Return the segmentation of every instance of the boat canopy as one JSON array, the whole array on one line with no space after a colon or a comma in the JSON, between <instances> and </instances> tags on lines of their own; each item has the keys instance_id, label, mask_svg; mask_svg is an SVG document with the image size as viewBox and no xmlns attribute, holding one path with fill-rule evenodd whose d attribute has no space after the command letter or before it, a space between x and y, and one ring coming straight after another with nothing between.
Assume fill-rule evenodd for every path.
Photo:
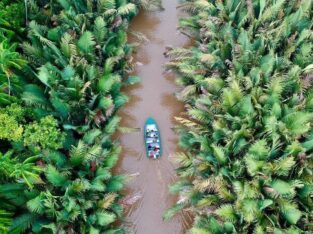
<instances>
[{"instance_id":1,"label":"boat canopy","mask_svg":"<svg viewBox=\"0 0 313 234\"><path fill-rule=\"evenodd\" d=\"M149 146L154 148L155 147L160 147L160 144L158 143L150 143Z\"/></svg>"},{"instance_id":2,"label":"boat canopy","mask_svg":"<svg viewBox=\"0 0 313 234\"><path fill-rule=\"evenodd\" d=\"M148 124L146 127L146 131L148 132L153 131L157 131L157 128L155 124Z\"/></svg>"},{"instance_id":3,"label":"boat canopy","mask_svg":"<svg viewBox=\"0 0 313 234\"><path fill-rule=\"evenodd\" d=\"M159 142L159 139L157 138L147 138L146 141L146 143L152 143Z\"/></svg>"}]
</instances>

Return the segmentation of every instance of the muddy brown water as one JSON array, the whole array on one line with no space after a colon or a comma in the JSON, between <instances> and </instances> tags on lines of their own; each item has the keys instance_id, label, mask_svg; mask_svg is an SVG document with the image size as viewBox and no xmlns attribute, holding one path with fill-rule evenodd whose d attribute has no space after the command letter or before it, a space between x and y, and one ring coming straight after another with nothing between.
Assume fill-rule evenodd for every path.
<instances>
[{"instance_id":1,"label":"muddy brown water","mask_svg":"<svg viewBox=\"0 0 313 234\"><path fill-rule=\"evenodd\" d=\"M129 174L138 173L139 175L128 183L126 190L127 194L137 195L141 197L136 203L126 208L126 226L131 233L142 234L176 234L185 233L191 222L191 220L188 214L179 214L169 221L163 221L162 216L165 210L175 204L177 197L170 194L167 187L176 180L174 166L169 158L169 156L177 152L177 138L172 129L175 124L174 117L183 111L183 105L177 101L174 95L178 88L174 81L175 78L173 74L165 72L164 64L168 61L163 55L166 45L178 46L182 46L188 43L188 39L182 35L177 31L178 19L181 13L176 9L177 3L175 0L163 0L164 11L156 12L141 12L134 20L131 25L131 30L143 33L150 41L140 45L134 57L134 61L137 65L134 73L140 77L142 82L136 85L127 87L123 91L129 96L130 100L128 104L118 113L122 117L121 126L142 128L139 132L125 134L118 136L123 149L119 162L116 168L116 172ZM146 157L145 152L143 136L143 129L145 121L151 115L157 122L160 128L163 150L163 154L161 158L157 160L150 160Z\"/></svg>"}]
</instances>

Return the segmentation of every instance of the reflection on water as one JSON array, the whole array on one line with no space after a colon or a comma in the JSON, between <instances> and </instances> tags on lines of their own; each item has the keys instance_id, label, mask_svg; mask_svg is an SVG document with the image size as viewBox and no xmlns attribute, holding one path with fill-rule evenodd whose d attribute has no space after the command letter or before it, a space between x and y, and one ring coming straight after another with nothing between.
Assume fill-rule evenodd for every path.
<instances>
[{"instance_id":1,"label":"reflection on water","mask_svg":"<svg viewBox=\"0 0 313 234\"><path fill-rule=\"evenodd\" d=\"M166 11L150 13L141 13L135 19L131 26L131 30L140 32L146 35L150 42L141 45L136 54L134 60L137 65L134 73L141 77L142 83L131 87L127 87L124 91L130 98L129 103L121 110L119 114L122 118L121 125L127 127L138 127L142 129L147 118L151 116L156 120L160 128L163 148L163 155L160 159L155 161L146 158L142 131L119 136L123 149L118 166L116 170L121 173L125 173L129 174L139 172L139 175L128 184L127 189L127 194L135 194L136 199L130 201L135 203L126 209L126 223L131 232L139 234L177 234L184 233L190 221L187 215L178 215L170 221L163 221L162 216L165 210L175 203L177 198L168 192L168 185L175 181L175 174L174 167L169 160L169 156L176 152L177 148L177 140L175 135L172 130L174 123L174 116L183 111L183 105L175 99L174 94L177 90L173 75L164 72L164 64L168 61L163 55L166 45L181 46L187 43L187 39L178 33L176 29L178 22L178 14L175 0L164 0L163 3Z\"/></svg>"}]
</instances>

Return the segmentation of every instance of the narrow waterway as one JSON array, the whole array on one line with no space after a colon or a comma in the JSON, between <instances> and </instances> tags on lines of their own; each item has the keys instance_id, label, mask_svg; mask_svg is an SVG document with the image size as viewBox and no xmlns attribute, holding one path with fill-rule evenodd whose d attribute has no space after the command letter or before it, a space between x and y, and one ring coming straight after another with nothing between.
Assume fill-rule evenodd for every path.
<instances>
[{"instance_id":1,"label":"narrow waterway","mask_svg":"<svg viewBox=\"0 0 313 234\"><path fill-rule=\"evenodd\" d=\"M169 156L174 154L177 150L177 139L172 129L175 123L174 117L183 111L183 106L175 98L174 94L177 90L174 80L173 74L165 73L164 64L168 61L163 55L166 45L178 46L182 46L188 42L187 38L177 32L176 28L178 24L179 13L176 7L178 3L174 0L163 0L164 11L156 12L141 12L134 20L131 25L131 30L143 33L150 41L141 45L134 57L136 65L135 74L141 78L142 82L136 86L127 87L124 91L130 98L129 103L121 110L119 114L122 118L121 126L136 127L142 128L140 132L121 135L120 139L123 149L117 169L118 173L139 173L139 175L128 184L127 193L138 195L141 197L137 202L126 210L126 221L128 228L132 233L141 234L177 234L184 233L190 221L187 215L179 214L169 221L163 221L162 216L165 210L175 203L177 198L168 192L168 185L176 181L174 167L170 161ZM161 159L157 160L150 160L146 158L143 138L143 128L145 121L150 115L157 121L160 128L163 148L163 155Z\"/></svg>"}]
</instances>

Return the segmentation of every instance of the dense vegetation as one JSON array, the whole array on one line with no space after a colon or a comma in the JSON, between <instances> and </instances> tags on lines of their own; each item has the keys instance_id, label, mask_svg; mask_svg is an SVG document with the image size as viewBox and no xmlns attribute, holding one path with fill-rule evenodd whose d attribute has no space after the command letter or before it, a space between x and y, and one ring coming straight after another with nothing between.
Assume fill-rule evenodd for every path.
<instances>
[{"instance_id":1,"label":"dense vegetation","mask_svg":"<svg viewBox=\"0 0 313 234\"><path fill-rule=\"evenodd\" d=\"M25 22L25 5L24 1L18 0L1 0L0 3L0 24L1 28L12 29L19 31L21 31L21 29Z\"/></svg>"},{"instance_id":2,"label":"dense vegetation","mask_svg":"<svg viewBox=\"0 0 313 234\"><path fill-rule=\"evenodd\" d=\"M180 198L176 205L166 213L166 219L181 209L191 212L195 217L191 233L313 233L313 91L311 81L313 77L313 1L307 0L185 0L180 7L192 16L181 20L180 29L195 39L195 44L190 49L176 48L169 52L172 59L167 68L176 70L179 84L184 87L177 97L186 105L187 114L176 119L182 124L176 129L180 136L180 146L186 151L175 157L181 166L176 170L181 180L170 187L171 191L179 194ZM127 97L120 92L121 86L138 82L138 77L128 77L132 47L127 42L126 30L129 22L137 13L137 4L149 10L152 5L160 7L159 0L57 0L10 1L4 0L0 2L0 233L124 233L123 228L114 224L122 217L123 209L120 203L121 191L126 179L124 175L113 175L111 170L117 161L121 147L110 137L119 127L119 118L115 112L127 102Z\"/></svg>"},{"instance_id":3,"label":"dense vegetation","mask_svg":"<svg viewBox=\"0 0 313 234\"><path fill-rule=\"evenodd\" d=\"M125 177L121 175L112 175L111 169L117 161L120 148L116 142L112 142L111 136L118 128L119 119L115 113L128 99L120 91L121 86L139 81L137 77L127 77L127 72L131 67L129 60L133 48L126 41L126 31L129 22L137 12L137 6L126 0L110 0L88 1L81 0L37 1L27 1L27 23L24 11L24 1L16 1L6 8L1 8L0 43L0 217L0 233L123 233L122 228L112 224L122 216L123 209L119 202L121 196L119 192L125 182ZM18 47L21 38L23 43ZM6 5L7 1L0 3Z\"/></svg>"},{"instance_id":4,"label":"dense vegetation","mask_svg":"<svg viewBox=\"0 0 313 234\"><path fill-rule=\"evenodd\" d=\"M185 103L187 114L176 119L181 123L177 130L180 136L180 146L186 151L176 156L180 166L176 171L181 179L171 187L172 192L179 192L180 198L176 205L167 212L165 216L170 217L177 211L183 209L192 213L196 217L190 233L313 233L313 91L312 87L313 69L313 45L312 16L313 4L311 0L186 0L181 4L181 8L189 12L191 16L180 21L180 28L195 39L195 45L188 49L180 48L174 49L169 53L173 60L167 66L177 71L178 77L177 82L184 87L177 97Z\"/></svg>"}]
</instances>

